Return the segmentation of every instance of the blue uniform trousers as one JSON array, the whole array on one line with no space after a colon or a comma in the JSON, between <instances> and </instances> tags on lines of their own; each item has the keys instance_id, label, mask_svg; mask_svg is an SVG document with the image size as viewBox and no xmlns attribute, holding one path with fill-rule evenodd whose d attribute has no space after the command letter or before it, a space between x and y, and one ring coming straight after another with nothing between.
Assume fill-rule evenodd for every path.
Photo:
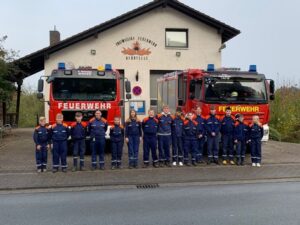
<instances>
[{"instance_id":1,"label":"blue uniform trousers","mask_svg":"<svg viewBox=\"0 0 300 225\"><path fill-rule=\"evenodd\" d=\"M207 144L208 158L210 160L214 158L216 160L218 159L219 149L219 140L218 136L208 136L207 140Z\"/></svg>"},{"instance_id":2,"label":"blue uniform trousers","mask_svg":"<svg viewBox=\"0 0 300 225\"><path fill-rule=\"evenodd\" d=\"M80 158L80 167L84 167L84 162L85 146L85 139L81 139L79 140L74 140L73 145L73 166L76 167L78 166L78 155Z\"/></svg>"},{"instance_id":3,"label":"blue uniform trousers","mask_svg":"<svg viewBox=\"0 0 300 225\"><path fill-rule=\"evenodd\" d=\"M155 135L151 136L144 136L143 139L143 160L145 164L149 163L149 159L150 151L151 151L152 158L152 162L155 163L159 162L158 161L156 149L157 149L157 136Z\"/></svg>"},{"instance_id":4,"label":"blue uniform trousers","mask_svg":"<svg viewBox=\"0 0 300 225\"><path fill-rule=\"evenodd\" d=\"M183 162L183 137L178 137L174 135L172 135L172 158L173 162Z\"/></svg>"},{"instance_id":5,"label":"blue uniform trousers","mask_svg":"<svg viewBox=\"0 0 300 225\"><path fill-rule=\"evenodd\" d=\"M197 147L196 158L196 162L198 162L202 161L204 146L205 141L205 137L203 136L202 138L198 139L197 140Z\"/></svg>"},{"instance_id":6,"label":"blue uniform trousers","mask_svg":"<svg viewBox=\"0 0 300 225\"><path fill-rule=\"evenodd\" d=\"M196 160L197 144L197 140L195 139L185 139L184 142L184 163L188 163L189 161L189 155L190 153L191 157L192 162L195 162Z\"/></svg>"},{"instance_id":7,"label":"blue uniform trousers","mask_svg":"<svg viewBox=\"0 0 300 225\"><path fill-rule=\"evenodd\" d=\"M92 158L92 166L93 168L97 168L97 156L99 156L99 166L102 167L104 166L105 161L104 157L105 153L105 147L106 141L104 136L102 137L100 137L92 139L90 145L91 145L92 153L91 160Z\"/></svg>"},{"instance_id":8,"label":"blue uniform trousers","mask_svg":"<svg viewBox=\"0 0 300 225\"><path fill-rule=\"evenodd\" d=\"M133 136L128 136L129 141L128 144L128 150L129 162L129 166L137 166L138 164L138 155L139 151L140 137L139 135L131 135Z\"/></svg>"},{"instance_id":9,"label":"blue uniform trousers","mask_svg":"<svg viewBox=\"0 0 300 225\"><path fill-rule=\"evenodd\" d=\"M251 139L251 155L252 163L261 163L261 139L259 138L254 138L256 139Z\"/></svg>"},{"instance_id":10,"label":"blue uniform trousers","mask_svg":"<svg viewBox=\"0 0 300 225\"><path fill-rule=\"evenodd\" d=\"M118 142L111 141L112 158L111 165L114 166L121 166L122 156L123 150L123 146L124 142L122 141L116 141Z\"/></svg>"},{"instance_id":11,"label":"blue uniform trousers","mask_svg":"<svg viewBox=\"0 0 300 225\"><path fill-rule=\"evenodd\" d=\"M47 165L47 144L43 145L42 144L40 150L36 150L35 154L36 158L36 165L37 169L46 169Z\"/></svg>"},{"instance_id":12,"label":"blue uniform trousers","mask_svg":"<svg viewBox=\"0 0 300 225\"><path fill-rule=\"evenodd\" d=\"M66 169L67 167L67 141L53 141L53 169L58 169L61 164L62 169Z\"/></svg>"},{"instance_id":13,"label":"blue uniform trousers","mask_svg":"<svg viewBox=\"0 0 300 225\"><path fill-rule=\"evenodd\" d=\"M159 157L159 161L162 162L170 162L170 149L171 139L171 135L158 135L158 143Z\"/></svg>"},{"instance_id":14,"label":"blue uniform trousers","mask_svg":"<svg viewBox=\"0 0 300 225\"><path fill-rule=\"evenodd\" d=\"M234 140L233 139L233 135L231 135L223 134L222 137L222 156L223 160L233 160L234 158L234 148L233 144Z\"/></svg>"}]
</instances>

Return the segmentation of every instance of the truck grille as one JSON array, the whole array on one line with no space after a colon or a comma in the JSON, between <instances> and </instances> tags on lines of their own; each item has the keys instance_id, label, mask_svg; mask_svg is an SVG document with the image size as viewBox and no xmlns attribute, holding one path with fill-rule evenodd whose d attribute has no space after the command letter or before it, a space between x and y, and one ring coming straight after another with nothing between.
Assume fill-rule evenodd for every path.
<instances>
[{"instance_id":1,"label":"truck grille","mask_svg":"<svg viewBox=\"0 0 300 225\"><path fill-rule=\"evenodd\" d=\"M75 113L78 111L62 111L62 113L64 117L64 121L75 121ZM94 112L96 111L82 111L83 115L83 121L89 121L93 116L94 118ZM108 111L104 110L100 112L102 112L102 117L106 119L107 119L107 112Z\"/></svg>"}]
</instances>

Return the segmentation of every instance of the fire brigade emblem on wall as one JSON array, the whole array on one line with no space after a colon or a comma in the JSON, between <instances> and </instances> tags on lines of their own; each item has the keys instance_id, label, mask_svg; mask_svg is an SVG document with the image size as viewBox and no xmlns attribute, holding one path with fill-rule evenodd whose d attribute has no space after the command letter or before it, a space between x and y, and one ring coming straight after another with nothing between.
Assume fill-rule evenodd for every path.
<instances>
[{"instance_id":1,"label":"fire brigade emblem on wall","mask_svg":"<svg viewBox=\"0 0 300 225\"><path fill-rule=\"evenodd\" d=\"M150 48L141 48L141 44L137 41L136 41L132 44L132 48L125 48L123 47L122 53L126 55L141 55L139 56L150 55L151 53Z\"/></svg>"},{"instance_id":2,"label":"fire brigade emblem on wall","mask_svg":"<svg viewBox=\"0 0 300 225\"><path fill-rule=\"evenodd\" d=\"M121 47L122 45L121 53L126 56L125 57L126 60L148 60L148 56L152 54L152 49L156 47L157 47L157 43L154 41L148 38L139 36L138 37L132 36L124 38L123 38L118 41L114 44L118 47L120 46ZM122 46L123 45L124 45L126 46Z\"/></svg>"}]
</instances>

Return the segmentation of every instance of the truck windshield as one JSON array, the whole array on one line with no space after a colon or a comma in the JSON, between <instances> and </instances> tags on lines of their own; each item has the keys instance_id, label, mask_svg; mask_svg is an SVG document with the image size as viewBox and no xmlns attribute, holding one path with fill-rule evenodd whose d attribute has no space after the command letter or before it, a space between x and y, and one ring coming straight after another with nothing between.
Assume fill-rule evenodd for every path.
<instances>
[{"instance_id":1,"label":"truck windshield","mask_svg":"<svg viewBox=\"0 0 300 225\"><path fill-rule=\"evenodd\" d=\"M246 79L242 79L232 78L228 79L210 78L205 78L205 100L208 102L220 102L243 103L266 103L267 99L266 89L264 80Z\"/></svg>"},{"instance_id":2,"label":"truck windshield","mask_svg":"<svg viewBox=\"0 0 300 225\"><path fill-rule=\"evenodd\" d=\"M116 98L116 79L93 79L87 78L89 79L83 78L56 78L52 83L53 96L55 100L90 100L111 101Z\"/></svg>"}]
</instances>

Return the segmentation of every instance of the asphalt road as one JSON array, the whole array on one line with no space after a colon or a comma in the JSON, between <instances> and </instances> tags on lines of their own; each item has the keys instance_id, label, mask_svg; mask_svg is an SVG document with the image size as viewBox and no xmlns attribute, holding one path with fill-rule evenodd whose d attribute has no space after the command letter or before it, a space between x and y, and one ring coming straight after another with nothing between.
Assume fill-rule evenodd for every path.
<instances>
[{"instance_id":1,"label":"asphalt road","mask_svg":"<svg viewBox=\"0 0 300 225\"><path fill-rule=\"evenodd\" d=\"M202 186L169 187L150 189L124 189L75 192L38 193L26 194L0 194L0 225L14 225L18 224L27 225L43 224L60 225L87 225L91 224L116 225L144 225L148 224L167 225L171 224L186 225L192 224L219 225L241 225L245 224L258 225L266 224L267 225L278 224L300 225L300 183L294 182L280 183L249 184Z\"/></svg>"}]
</instances>

